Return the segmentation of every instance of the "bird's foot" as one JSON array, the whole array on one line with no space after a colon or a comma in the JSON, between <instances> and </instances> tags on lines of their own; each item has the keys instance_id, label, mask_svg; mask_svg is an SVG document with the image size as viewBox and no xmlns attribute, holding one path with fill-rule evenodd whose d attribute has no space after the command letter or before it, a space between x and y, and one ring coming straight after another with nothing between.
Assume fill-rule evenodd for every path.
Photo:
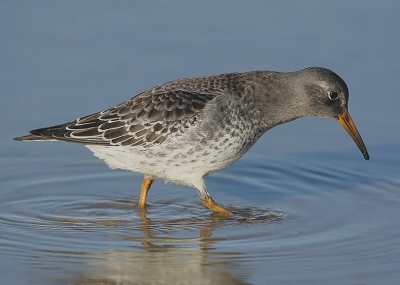
<instances>
[{"instance_id":1,"label":"bird's foot","mask_svg":"<svg viewBox=\"0 0 400 285\"><path fill-rule=\"evenodd\" d=\"M234 214L220 206L216 203L215 202L211 197L208 197L204 199L201 199L201 202L208 208L222 215L229 216L234 216Z\"/></svg>"}]
</instances>

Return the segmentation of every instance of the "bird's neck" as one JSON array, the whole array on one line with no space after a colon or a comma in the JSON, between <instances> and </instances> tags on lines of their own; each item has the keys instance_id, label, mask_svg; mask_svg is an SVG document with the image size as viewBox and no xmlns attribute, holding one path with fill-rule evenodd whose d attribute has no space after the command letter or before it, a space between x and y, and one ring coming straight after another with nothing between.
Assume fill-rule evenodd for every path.
<instances>
[{"instance_id":1,"label":"bird's neck","mask_svg":"<svg viewBox=\"0 0 400 285\"><path fill-rule=\"evenodd\" d=\"M265 72L267 73L260 74L253 83L257 92L254 96L256 102L255 106L258 110L262 123L263 121L264 128L269 129L273 127L296 119L305 116L307 112L305 103L301 96L302 94L295 92L296 88L294 81L288 79L287 77L294 77L293 73Z\"/></svg>"}]
</instances>

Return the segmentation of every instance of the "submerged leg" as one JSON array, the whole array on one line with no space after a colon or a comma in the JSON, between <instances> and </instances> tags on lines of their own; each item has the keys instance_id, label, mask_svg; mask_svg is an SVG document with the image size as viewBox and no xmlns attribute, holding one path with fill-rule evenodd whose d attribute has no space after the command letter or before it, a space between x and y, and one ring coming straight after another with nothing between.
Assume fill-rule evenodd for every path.
<instances>
[{"instance_id":1,"label":"submerged leg","mask_svg":"<svg viewBox=\"0 0 400 285\"><path fill-rule=\"evenodd\" d=\"M220 214L227 216L233 216L235 215L217 204L211 197L206 197L208 198L201 199L201 202L208 208Z\"/></svg>"},{"instance_id":2,"label":"submerged leg","mask_svg":"<svg viewBox=\"0 0 400 285\"><path fill-rule=\"evenodd\" d=\"M204 179L202 178L194 184L193 185L197 190L200 196L201 202L208 208L212 210L217 213L227 216L234 216L234 214L232 213L220 206L211 198L205 185Z\"/></svg>"},{"instance_id":3,"label":"submerged leg","mask_svg":"<svg viewBox=\"0 0 400 285\"><path fill-rule=\"evenodd\" d=\"M145 207L147 195L148 192L154 179L153 177L149 176L145 176L142 182L141 191L138 206L139 208L144 209Z\"/></svg>"}]
</instances>

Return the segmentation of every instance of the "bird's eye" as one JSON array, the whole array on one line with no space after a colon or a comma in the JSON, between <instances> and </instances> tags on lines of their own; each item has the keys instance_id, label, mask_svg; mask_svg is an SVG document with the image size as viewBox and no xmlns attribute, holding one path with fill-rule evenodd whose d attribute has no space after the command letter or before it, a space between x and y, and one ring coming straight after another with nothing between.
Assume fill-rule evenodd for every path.
<instances>
[{"instance_id":1,"label":"bird's eye","mask_svg":"<svg viewBox=\"0 0 400 285\"><path fill-rule=\"evenodd\" d=\"M339 95L337 91L329 91L328 94L328 96L330 100L334 100L338 99Z\"/></svg>"}]
</instances>

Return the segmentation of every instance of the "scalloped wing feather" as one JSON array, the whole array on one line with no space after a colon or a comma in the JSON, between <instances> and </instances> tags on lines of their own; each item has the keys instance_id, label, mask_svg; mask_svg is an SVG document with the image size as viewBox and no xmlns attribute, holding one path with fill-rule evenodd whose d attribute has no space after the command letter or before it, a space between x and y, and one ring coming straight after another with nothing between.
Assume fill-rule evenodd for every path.
<instances>
[{"instance_id":1,"label":"scalloped wing feather","mask_svg":"<svg viewBox=\"0 0 400 285\"><path fill-rule=\"evenodd\" d=\"M155 144L160 144L172 135L179 135L185 132L189 128L193 126L207 103L216 96L212 94L175 90L151 94L151 91L144 92L110 109L78 119L69 123L30 131L31 135L20 138L20 140L57 140L99 145L144 146L146 147Z\"/></svg>"}]
</instances>

